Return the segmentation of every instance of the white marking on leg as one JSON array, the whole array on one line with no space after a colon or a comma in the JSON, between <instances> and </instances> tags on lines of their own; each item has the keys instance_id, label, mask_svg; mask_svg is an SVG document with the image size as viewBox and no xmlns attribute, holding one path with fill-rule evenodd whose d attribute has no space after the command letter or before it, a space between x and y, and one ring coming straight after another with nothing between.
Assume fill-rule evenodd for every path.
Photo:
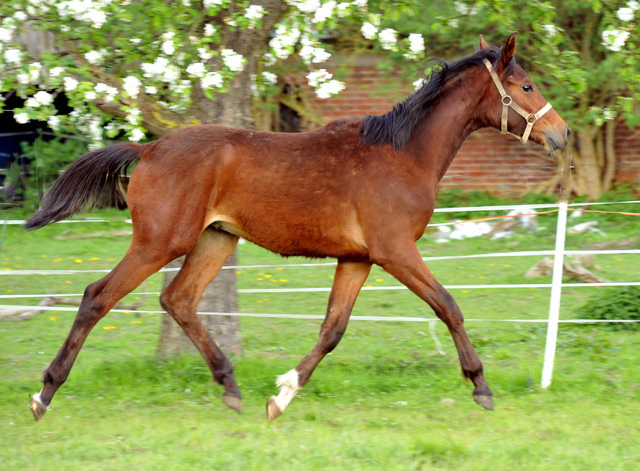
<instances>
[{"instance_id":1,"label":"white marking on leg","mask_svg":"<svg viewBox=\"0 0 640 471\"><path fill-rule=\"evenodd\" d=\"M37 393L32 396L32 400L42 405L45 409L45 410L49 410L49 406L45 405L41 398L41 394L42 390L41 391Z\"/></svg>"},{"instance_id":2,"label":"white marking on leg","mask_svg":"<svg viewBox=\"0 0 640 471\"><path fill-rule=\"evenodd\" d=\"M280 392L275 398L275 402L282 413L295 395L302 389L299 385L299 375L297 370L293 369L283 375L277 377L276 385L280 388Z\"/></svg>"}]
</instances>

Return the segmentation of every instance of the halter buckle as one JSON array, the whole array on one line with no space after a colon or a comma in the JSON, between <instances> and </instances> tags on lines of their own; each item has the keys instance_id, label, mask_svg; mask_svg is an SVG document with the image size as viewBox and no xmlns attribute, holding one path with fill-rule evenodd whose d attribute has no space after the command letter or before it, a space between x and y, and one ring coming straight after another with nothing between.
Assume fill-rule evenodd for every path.
<instances>
[{"instance_id":1,"label":"halter buckle","mask_svg":"<svg viewBox=\"0 0 640 471\"><path fill-rule=\"evenodd\" d=\"M513 101L512 97L509 95L504 95L503 97L502 95L501 101L504 106L510 106Z\"/></svg>"}]
</instances>

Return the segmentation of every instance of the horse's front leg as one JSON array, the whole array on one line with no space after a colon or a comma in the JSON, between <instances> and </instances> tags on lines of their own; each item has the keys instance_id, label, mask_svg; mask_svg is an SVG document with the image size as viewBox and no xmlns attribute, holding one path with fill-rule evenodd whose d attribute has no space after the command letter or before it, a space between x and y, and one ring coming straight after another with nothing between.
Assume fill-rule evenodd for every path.
<instances>
[{"instance_id":1,"label":"horse's front leg","mask_svg":"<svg viewBox=\"0 0 640 471\"><path fill-rule=\"evenodd\" d=\"M474 383L475 389L473 393L474 400L485 409L493 410L493 395L484 376L482 363L470 341L463 324L463 316L455 300L435 278L425 264L416 246L411 240L404 244L394 243L392 247L384 247L372 254L372 260L383 268L431 306L435 313L446 325L454 341L460 359L463 375Z\"/></svg>"},{"instance_id":2,"label":"horse's front leg","mask_svg":"<svg viewBox=\"0 0 640 471\"><path fill-rule=\"evenodd\" d=\"M307 356L301 361L297 367L285 374L278 377L277 384L281 392L276 396L272 396L267 403L267 416L270 421L282 414L289 403L304 386L317 366L323 358L337 346L345 331L354 304L360 290L370 272L371 264L367 262L355 262L339 261L336 270L325 319L322 325L318 342Z\"/></svg>"}]
</instances>

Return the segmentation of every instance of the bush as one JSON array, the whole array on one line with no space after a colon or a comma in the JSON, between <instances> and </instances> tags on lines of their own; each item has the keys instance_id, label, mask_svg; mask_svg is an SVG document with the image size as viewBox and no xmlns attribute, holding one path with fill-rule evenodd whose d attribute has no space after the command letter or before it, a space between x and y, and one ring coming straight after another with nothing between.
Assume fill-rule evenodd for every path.
<instances>
[{"instance_id":1,"label":"bush","mask_svg":"<svg viewBox=\"0 0 640 471\"><path fill-rule=\"evenodd\" d=\"M619 288L604 290L591 298L582 306L576 310L576 314L585 319L610 320L640 320L640 287L636 286L627 286ZM636 329L639 327L638 323L612 323L607 325L615 329Z\"/></svg>"}]
</instances>

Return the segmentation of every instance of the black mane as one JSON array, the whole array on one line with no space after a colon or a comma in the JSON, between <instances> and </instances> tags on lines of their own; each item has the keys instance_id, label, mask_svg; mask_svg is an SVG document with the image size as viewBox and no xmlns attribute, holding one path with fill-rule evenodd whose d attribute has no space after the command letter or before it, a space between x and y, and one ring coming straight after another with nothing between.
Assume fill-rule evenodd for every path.
<instances>
[{"instance_id":1,"label":"black mane","mask_svg":"<svg viewBox=\"0 0 640 471\"><path fill-rule=\"evenodd\" d=\"M429 111L431 106L440 93L444 85L472 66L481 66L485 57L494 65L500 56L500 49L492 48L479 49L474 54L453 62L448 62L441 59L434 59L439 63L438 67L433 69L428 78L418 90L404 101L395 105L391 111L383 115L369 115L365 117L359 127L360 141L365 146L379 146L391 143L395 151L403 148L409 140L416 125ZM515 67L515 61L512 60L509 68Z\"/></svg>"}]
</instances>

